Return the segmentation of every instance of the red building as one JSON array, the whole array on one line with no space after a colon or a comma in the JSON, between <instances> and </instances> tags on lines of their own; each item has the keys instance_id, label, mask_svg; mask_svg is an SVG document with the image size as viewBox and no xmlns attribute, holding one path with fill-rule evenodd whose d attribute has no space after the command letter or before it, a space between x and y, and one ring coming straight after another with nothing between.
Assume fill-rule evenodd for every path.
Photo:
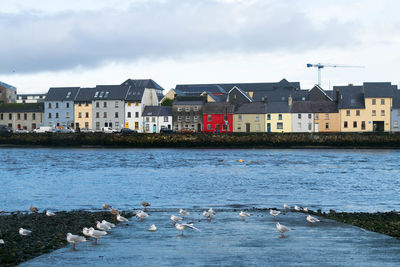
<instances>
[{"instance_id":1,"label":"red building","mask_svg":"<svg viewBox=\"0 0 400 267\"><path fill-rule=\"evenodd\" d=\"M233 117L234 105L225 102L221 103L215 102L217 103L206 103L203 108L203 132L233 132Z\"/></svg>"}]
</instances>

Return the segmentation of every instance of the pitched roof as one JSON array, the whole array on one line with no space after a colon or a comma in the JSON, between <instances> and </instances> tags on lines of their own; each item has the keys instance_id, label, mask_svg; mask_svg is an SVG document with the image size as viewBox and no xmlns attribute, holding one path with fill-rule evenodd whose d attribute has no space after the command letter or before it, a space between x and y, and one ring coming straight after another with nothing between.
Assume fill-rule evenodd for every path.
<instances>
[{"instance_id":1,"label":"pitched roof","mask_svg":"<svg viewBox=\"0 0 400 267\"><path fill-rule=\"evenodd\" d=\"M130 86L130 88L126 97L126 100L131 101L141 101L144 91L146 88L151 89L155 89L161 92L157 92L157 96L159 101L165 96L162 93L163 89L164 90L161 86L151 79L129 79L127 80L120 85L123 85Z\"/></svg>"},{"instance_id":2,"label":"pitched roof","mask_svg":"<svg viewBox=\"0 0 400 267\"><path fill-rule=\"evenodd\" d=\"M265 114L266 112L266 108L267 104L263 102L251 102L249 103L244 103L237 107L236 111L233 113L238 114Z\"/></svg>"},{"instance_id":3,"label":"pitched roof","mask_svg":"<svg viewBox=\"0 0 400 267\"><path fill-rule=\"evenodd\" d=\"M203 114L232 114L234 110L234 106L232 104L224 102L222 103L215 102L217 103L208 103L204 104L203 109Z\"/></svg>"},{"instance_id":4,"label":"pitched roof","mask_svg":"<svg viewBox=\"0 0 400 267\"><path fill-rule=\"evenodd\" d=\"M201 96L178 96L174 99L173 104L174 105L203 105L205 102L205 97Z\"/></svg>"},{"instance_id":5,"label":"pitched roof","mask_svg":"<svg viewBox=\"0 0 400 267\"><path fill-rule=\"evenodd\" d=\"M6 83L0 81L0 86L1 86L5 88L10 90L14 90L15 92L16 88L15 87Z\"/></svg>"},{"instance_id":6,"label":"pitched roof","mask_svg":"<svg viewBox=\"0 0 400 267\"><path fill-rule=\"evenodd\" d=\"M290 106L289 106L287 101L283 102L267 102L266 114L267 113L289 113L290 111Z\"/></svg>"},{"instance_id":7,"label":"pitched roof","mask_svg":"<svg viewBox=\"0 0 400 267\"><path fill-rule=\"evenodd\" d=\"M393 96L393 91L398 89L396 85L391 85L391 83L389 82L378 82L370 83L372 82L367 82L363 84L365 97L367 98L378 97L384 98L389 98Z\"/></svg>"},{"instance_id":8,"label":"pitched roof","mask_svg":"<svg viewBox=\"0 0 400 267\"><path fill-rule=\"evenodd\" d=\"M124 100L127 94L129 87L130 86L124 85L97 85L95 89L95 93L93 99L96 100Z\"/></svg>"},{"instance_id":9,"label":"pitched roof","mask_svg":"<svg viewBox=\"0 0 400 267\"><path fill-rule=\"evenodd\" d=\"M339 91L338 108L341 109L357 109L357 108L361 109L365 108L364 95L364 93L363 86L357 86L350 85L346 86L335 86L333 87L333 91ZM333 92L334 96L335 92Z\"/></svg>"},{"instance_id":10,"label":"pitched roof","mask_svg":"<svg viewBox=\"0 0 400 267\"><path fill-rule=\"evenodd\" d=\"M220 85L216 84L189 84L185 85L176 85L176 87L175 89L184 94L200 94L204 92L205 91L213 93L221 93L225 94L228 92L227 91L223 89Z\"/></svg>"},{"instance_id":11,"label":"pitched roof","mask_svg":"<svg viewBox=\"0 0 400 267\"><path fill-rule=\"evenodd\" d=\"M45 101L74 101L74 100L79 89L79 87L54 87L50 88L47 94Z\"/></svg>"},{"instance_id":12,"label":"pitched roof","mask_svg":"<svg viewBox=\"0 0 400 267\"><path fill-rule=\"evenodd\" d=\"M12 103L14 104L1 104L0 107L0 112L22 112L20 113L27 112L43 112L44 110L44 103L32 103L18 104Z\"/></svg>"},{"instance_id":13,"label":"pitched roof","mask_svg":"<svg viewBox=\"0 0 400 267\"><path fill-rule=\"evenodd\" d=\"M172 116L172 107L170 106L145 106L142 116Z\"/></svg>"},{"instance_id":14,"label":"pitched roof","mask_svg":"<svg viewBox=\"0 0 400 267\"><path fill-rule=\"evenodd\" d=\"M328 101L332 101L332 100L331 96L326 93L319 85L315 85L312 89L311 88L308 94L309 97L307 98L311 101L321 101L323 100Z\"/></svg>"},{"instance_id":15,"label":"pitched roof","mask_svg":"<svg viewBox=\"0 0 400 267\"><path fill-rule=\"evenodd\" d=\"M294 113L337 113L338 111L337 105L335 102L331 101L294 101L292 104L291 108L291 112Z\"/></svg>"},{"instance_id":16,"label":"pitched roof","mask_svg":"<svg viewBox=\"0 0 400 267\"><path fill-rule=\"evenodd\" d=\"M393 95L392 104L392 108L395 109L400 109L400 91L398 90L396 90Z\"/></svg>"},{"instance_id":17,"label":"pitched roof","mask_svg":"<svg viewBox=\"0 0 400 267\"><path fill-rule=\"evenodd\" d=\"M252 97L251 98L249 94L245 92L237 86L235 86L228 92L229 96L232 92L237 91L245 97L249 102L253 102L254 101Z\"/></svg>"},{"instance_id":18,"label":"pitched roof","mask_svg":"<svg viewBox=\"0 0 400 267\"><path fill-rule=\"evenodd\" d=\"M75 101L93 101L96 91L99 91L95 88L80 88L75 98Z\"/></svg>"}]
</instances>

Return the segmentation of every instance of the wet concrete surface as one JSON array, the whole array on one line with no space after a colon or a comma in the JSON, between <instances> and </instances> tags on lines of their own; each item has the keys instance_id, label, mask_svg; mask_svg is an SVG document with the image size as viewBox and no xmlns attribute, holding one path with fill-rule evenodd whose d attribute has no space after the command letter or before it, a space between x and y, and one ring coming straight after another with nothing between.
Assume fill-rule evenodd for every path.
<instances>
[{"instance_id":1,"label":"wet concrete surface","mask_svg":"<svg viewBox=\"0 0 400 267\"><path fill-rule=\"evenodd\" d=\"M276 230L275 221L266 211L256 211L244 222L238 215L238 211L228 210L219 210L214 219L210 222L204 219L200 210L193 211L184 221L193 223L201 232L186 229L183 238L173 225L169 218L171 214L179 215L177 211L150 211L150 216L143 222L132 217L129 225L116 227L109 235L99 240L99 244L95 245L91 242L79 244L76 251L72 251L72 245L41 256L19 266L205 266L360 266L400 266L400 241L390 237L326 219L312 226L306 220L306 215L302 213L291 212L279 215L277 221L294 229L286 233L286 238L281 238L280 233ZM146 229L153 223L158 227L157 232L150 232Z\"/></svg>"}]
</instances>

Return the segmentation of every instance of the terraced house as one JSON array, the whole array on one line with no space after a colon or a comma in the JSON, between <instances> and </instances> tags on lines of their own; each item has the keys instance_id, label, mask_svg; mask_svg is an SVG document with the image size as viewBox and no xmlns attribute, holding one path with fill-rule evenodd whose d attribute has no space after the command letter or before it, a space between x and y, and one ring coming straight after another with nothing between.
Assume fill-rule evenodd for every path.
<instances>
[{"instance_id":1,"label":"terraced house","mask_svg":"<svg viewBox=\"0 0 400 267\"><path fill-rule=\"evenodd\" d=\"M203 131L203 105L205 104L206 98L203 96L176 96L174 100L172 108L173 120L173 130L178 131L184 131L199 132Z\"/></svg>"},{"instance_id":2,"label":"terraced house","mask_svg":"<svg viewBox=\"0 0 400 267\"><path fill-rule=\"evenodd\" d=\"M80 87L60 87L58 88L50 88L45 99L45 115L44 122L45 126L54 127L52 128L61 127L74 127L74 101Z\"/></svg>"},{"instance_id":3,"label":"terraced house","mask_svg":"<svg viewBox=\"0 0 400 267\"><path fill-rule=\"evenodd\" d=\"M93 128L93 111L92 102L94 98L96 92L96 88L80 88L75 99L74 108L74 115L75 129L79 129L84 128L92 130Z\"/></svg>"},{"instance_id":4,"label":"terraced house","mask_svg":"<svg viewBox=\"0 0 400 267\"><path fill-rule=\"evenodd\" d=\"M37 128L43 124L44 114L44 110L43 103L16 104L15 103L11 104L0 104L0 125L4 125L10 127L14 132L18 129L24 129L30 131Z\"/></svg>"},{"instance_id":5,"label":"terraced house","mask_svg":"<svg viewBox=\"0 0 400 267\"><path fill-rule=\"evenodd\" d=\"M266 103L262 102L251 102L249 103L244 103L238 106L234 113L233 118L234 132L267 132L266 123Z\"/></svg>"}]
</instances>

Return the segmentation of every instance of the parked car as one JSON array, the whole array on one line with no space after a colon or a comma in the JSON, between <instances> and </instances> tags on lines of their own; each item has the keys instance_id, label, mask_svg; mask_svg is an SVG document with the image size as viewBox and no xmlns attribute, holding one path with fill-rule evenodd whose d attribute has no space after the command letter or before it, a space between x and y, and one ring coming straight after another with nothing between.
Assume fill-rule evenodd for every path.
<instances>
[{"instance_id":1,"label":"parked car","mask_svg":"<svg viewBox=\"0 0 400 267\"><path fill-rule=\"evenodd\" d=\"M33 130L34 133L49 133L53 132L53 131L52 127L46 126L42 126Z\"/></svg>"},{"instance_id":2,"label":"parked car","mask_svg":"<svg viewBox=\"0 0 400 267\"><path fill-rule=\"evenodd\" d=\"M122 128L120 131L121 134L134 134L138 133L137 131L129 128Z\"/></svg>"},{"instance_id":3,"label":"parked car","mask_svg":"<svg viewBox=\"0 0 400 267\"><path fill-rule=\"evenodd\" d=\"M57 129L56 132L57 133L75 133L75 130L71 128L59 128L61 129Z\"/></svg>"},{"instance_id":4,"label":"parked car","mask_svg":"<svg viewBox=\"0 0 400 267\"><path fill-rule=\"evenodd\" d=\"M118 132L118 130L114 129L113 129L110 127L103 127L102 130L102 132L107 133L114 133Z\"/></svg>"},{"instance_id":5,"label":"parked car","mask_svg":"<svg viewBox=\"0 0 400 267\"><path fill-rule=\"evenodd\" d=\"M0 125L0 133L11 133L12 131L10 128L4 125Z\"/></svg>"},{"instance_id":6,"label":"parked car","mask_svg":"<svg viewBox=\"0 0 400 267\"><path fill-rule=\"evenodd\" d=\"M171 129L167 128L161 128L160 131L160 133L173 133L175 132Z\"/></svg>"},{"instance_id":7,"label":"parked car","mask_svg":"<svg viewBox=\"0 0 400 267\"><path fill-rule=\"evenodd\" d=\"M92 133L96 131L86 128L82 128L81 127L80 132L85 133Z\"/></svg>"},{"instance_id":8,"label":"parked car","mask_svg":"<svg viewBox=\"0 0 400 267\"><path fill-rule=\"evenodd\" d=\"M14 132L20 134L29 133L29 131L25 129L18 129Z\"/></svg>"}]
</instances>

